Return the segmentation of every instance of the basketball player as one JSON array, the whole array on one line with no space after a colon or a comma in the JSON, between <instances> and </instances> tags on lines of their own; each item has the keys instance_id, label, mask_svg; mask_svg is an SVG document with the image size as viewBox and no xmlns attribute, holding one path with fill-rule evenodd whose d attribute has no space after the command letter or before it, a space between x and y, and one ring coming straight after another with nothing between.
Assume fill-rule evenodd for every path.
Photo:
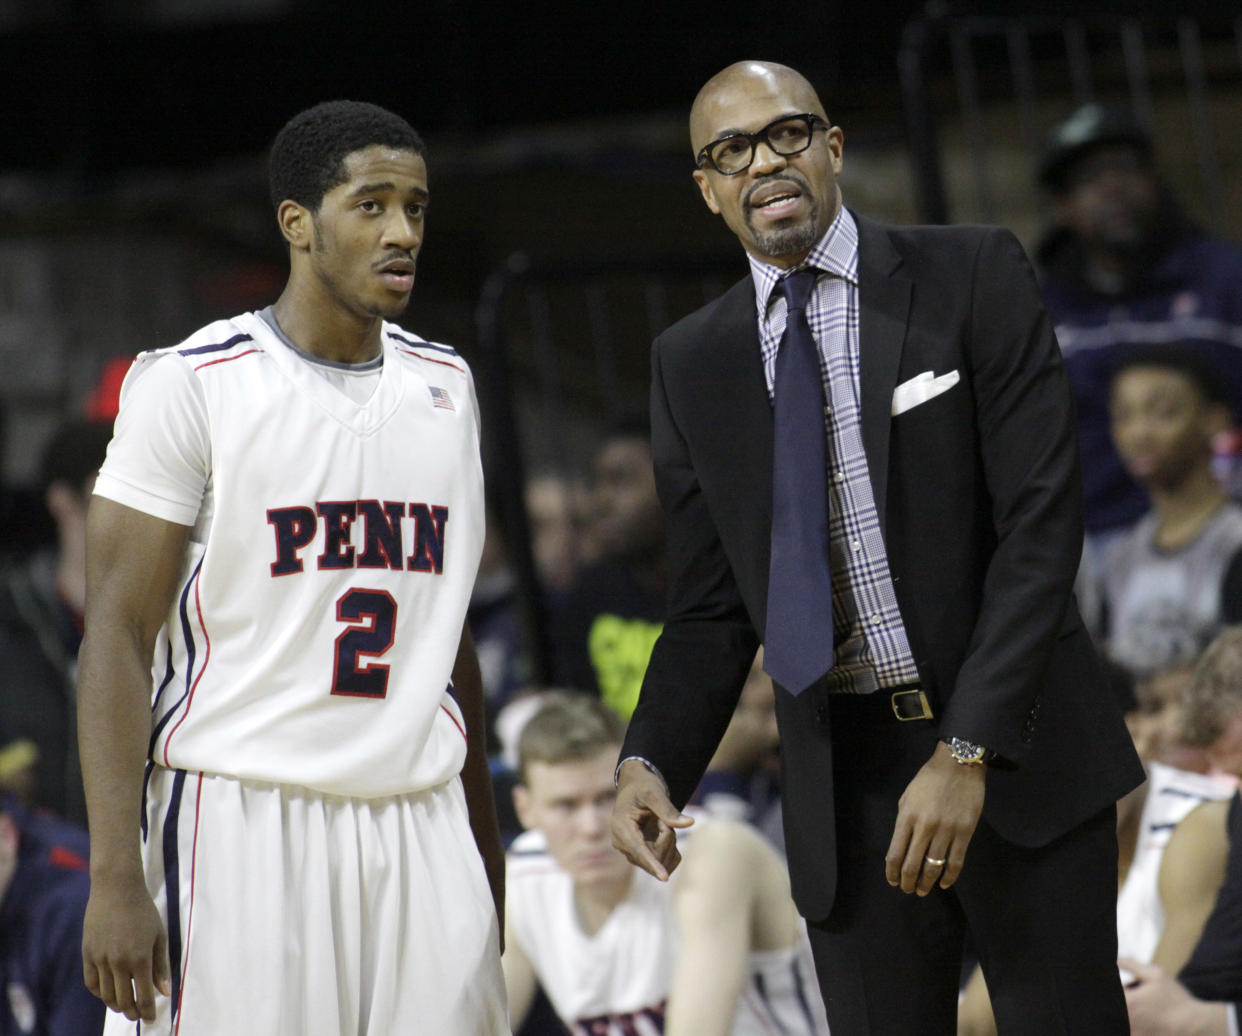
<instances>
[{"instance_id":1,"label":"basketball player","mask_svg":"<svg viewBox=\"0 0 1242 1036\"><path fill-rule=\"evenodd\" d=\"M572 1036L624 1033L636 1036L755 1036L777 1032L792 1036L815 1036L827 1031L804 930L792 901L784 864L754 828L734 820L705 820L683 838L683 863L668 885L635 868L611 845L610 816L615 794L612 773L624 733L622 720L595 697L553 697L528 721L519 738L519 783L513 792L519 817L528 829L510 849L505 975L515 1022L526 1015L538 980Z\"/></svg>"},{"instance_id":2,"label":"basketball player","mask_svg":"<svg viewBox=\"0 0 1242 1036\"><path fill-rule=\"evenodd\" d=\"M464 618L484 535L477 407L470 371L457 353L390 325L410 300L429 195L422 141L403 119L373 105L330 101L296 115L277 135L271 152L271 194L292 265L287 286L273 307L206 326L178 346L139 355L126 379L115 435L97 482L89 520L86 634L81 663L80 741L92 839L90 897L83 940L86 983L111 1008L106 1033L304 1035L509 1032L498 956L503 862L484 755L480 680Z\"/></svg>"}]
</instances>

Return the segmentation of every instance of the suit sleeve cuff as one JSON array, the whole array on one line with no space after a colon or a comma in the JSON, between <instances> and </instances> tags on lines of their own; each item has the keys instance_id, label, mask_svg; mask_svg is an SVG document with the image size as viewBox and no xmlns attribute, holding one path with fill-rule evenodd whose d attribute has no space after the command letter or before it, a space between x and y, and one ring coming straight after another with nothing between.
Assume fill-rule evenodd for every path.
<instances>
[{"instance_id":1,"label":"suit sleeve cuff","mask_svg":"<svg viewBox=\"0 0 1242 1036\"><path fill-rule=\"evenodd\" d=\"M667 782L661 772L655 765L645 758L637 755L631 755L623 758L619 761L614 771L614 787L619 784L619 775L621 767L627 762L631 760L637 761L658 778L664 786L666 796L668 793L668 787Z\"/></svg>"}]
</instances>

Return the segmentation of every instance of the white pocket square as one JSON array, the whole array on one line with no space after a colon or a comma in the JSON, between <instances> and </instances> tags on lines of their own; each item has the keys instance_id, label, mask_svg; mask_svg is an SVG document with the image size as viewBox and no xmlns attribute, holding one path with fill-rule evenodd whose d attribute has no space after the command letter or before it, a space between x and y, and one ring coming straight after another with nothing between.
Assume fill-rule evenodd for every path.
<instances>
[{"instance_id":1,"label":"white pocket square","mask_svg":"<svg viewBox=\"0 0 1242 1036\"><path fill-rule=\"evenodd\" d=\"M891 406L891 416L896 416L943 393L958 383L960 376L956 369L940 376L934 376L932 371L925 371L896 387L893 394Z\"/></svg>"}]
</instances>

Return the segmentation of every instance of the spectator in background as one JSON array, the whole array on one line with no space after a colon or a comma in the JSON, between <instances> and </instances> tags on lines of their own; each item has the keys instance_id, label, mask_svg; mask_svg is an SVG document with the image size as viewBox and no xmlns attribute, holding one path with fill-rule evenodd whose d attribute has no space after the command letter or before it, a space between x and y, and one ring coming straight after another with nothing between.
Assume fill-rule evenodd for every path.
<instances>
[{"instance_id":1,"label":"spectator in background","mask_svg":"<svg viewBox=\"0 0 1242 1036\"><path fill-rule=\"evenodd\" d=\"M31 802L82 826L86 818L76 741L76 672L85 596L85 552L87 508L97 472L104 459L112 428L107 422L73 419L59 426L44 450L40 472L41 496L55 526L56 544L7 569L0 580L0 726L16 738L29 739L38 749Z\"/></svg>"},{"instance_id":2,"label":"spectator in background","mask_svg":"<svg viewBox=\"0 0 1242 1036\"><path fill-rule=\"evenodd\" d=\"M1173 345L1135 347L1119 358L1109 403L1113 441L1126 471L1150 497L1151 509L1133 528L1112 538L1100 555L1098 579L1101 608L1092 625L1108 656L1140 681L1190 668L1222 625L1222 589L1231 566L1242 563L1242 506L1230 500L1212 472L1212 440L1231 423L1224 387L1211 363L1195 351Z\"/></svg>"},{"instance_id":3,"label":"spectator in background","mask_svg":"<svg viewBox=\"0 0 1242 1036\"><path fill-rule=\"evenodd\" d=\"M1120 359L1138 345L1172 342L1213 359L1221 373L1235 420L1242 415L1242 249L1207 236L1190 223L1157 173L1151 136L1129 113L1097 104L1087 104L1054 128L1039 168L1039 182L1051 199L1053 225L1037 251L1044 276L1044 295L1064 357L1076 403L1080 434L1085 500L1085 522L1089 537L1133 524L1147 507L1143 491L1126 473L1109 437L1108 403L1112 378Z\"/></svg>"},{"instance_id":4,"label":"spectator in background","mask_svg":"<svg viewBox=\"0 0 1242 1036\"><path fill-rule=\"evenodd\" d=\"M36 745L27 738L13 738L0 733L0 795L7 795L19 802L28 802L32 799L35 785L35 768L39 753Z\"/></svg>"},{"instance_id":5,"label":"spectator in background","mask_svg":"<svg viewBox=\"0 0 1242 1036\"><path fill-rule=\"evenodd\" d=\"M527 668L523 653L523 630L517 603L516 579L511 565L508 545L492 503L488 501L483 549L467 612L467 621L474 639L482 679L489 737L497 714L527 680ZM489 747L489 754L496 748L494 744Z\"/></svg>"},{"instance_id":6,"label":"spectator in background","mask_svg":"<svg viewBox=\"0 0 1242 1036\"><path fill-rule=\"evenodd\" d=\"M89 890L87 838L84 830L49 817L29 813L8 795L0 797L0 992L0 1034L7 1036L94 1036L102 1031L105 1011L103 1004L89 993L83 981L81 950L82 922Z\"/></svg>"},{"instance_id":7,"label":"spectator in background","mask_svg":"<svg viewBox=\"0 0 1242 1036\"><path fill-rule=\"evenodd\" d=\"M608 705L625 719L632 713L653 645L661 630L665 604L665 525L654 482L649 423L643 415L621 418L608 429L595 456L592 535L601 559L583 569L564 599L554 608L551 619L554 681L560 686L597 691Z\"/></svg>"},{"instance_id":8,"label":"spectator in background","mask_svg":"<svg viewBox=\"0 0 1242 1036\"><path fill-rule=\"evenodd\" d=\"M1229 850L1224 882L1193 953L1175 980L1171 970L1122 958L1121 964L1134 973L1135 981L1127 988L1126 997L1133 1034L1144 1036L1236 1036L1242 1009L1242 801L1236 793L1228 805L1227 827ZM1228 627L1205 652L1185 693L1182 727L1187 741L1205 747L1216 765L1225 772L1242 779L1242 627Z\"/></svg>"},{"instance_id":9,"label":"spectator in background","mask_svg":"<svg viewBox=\"0 0 1242 1036\"><path fill-rule=\"evenodd\" d=\"M529 522L531 545L536 570L543 589L553 597L563 594L571 588L587 545L584 541L580 501L583 490L559 475L550 472L533 476L526 484L525 499Z\"/></svg>"},{"instance_id":10,"label":"spectator in background","mask_svg":"<svg viewBox=\"0 0 1242 1036\"><path fill-rule=\"evenodd\" d=\"M671 1036L749 1036L777 1032L792 1036L826 1034L826 1024L815 994L808 944L790 895L788 878L778 855L747 825L723 819L705 820L683 837L684 861L670 885L632 868L611 843L609 820L614 796L613 771L624 730L623 722L598 700L581 696L551 698L526 724L519 739L519 784L513 797L527 831L510 850L505 966L512 1020L520 1025L538 980L571 1034L665 1032Z\"/></svg>"}]
</instances>

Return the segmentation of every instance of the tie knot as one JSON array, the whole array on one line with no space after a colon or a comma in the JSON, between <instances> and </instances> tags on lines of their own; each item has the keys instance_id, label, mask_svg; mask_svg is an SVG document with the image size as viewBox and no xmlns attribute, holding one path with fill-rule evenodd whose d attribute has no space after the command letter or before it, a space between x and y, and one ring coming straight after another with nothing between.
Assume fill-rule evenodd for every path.
<instances>
[{"instance_id":1,"label":"tie knot","mask_svg":"<svg viewBox=\"0 0 1242 1036\"><path fill-rule=\"evenodd\" d=\"M801 310L805 309L810 293L816 282L818 271L810 268L806 268L797 271L787 276L780 281L780 286L783 291L789 311Z\"/></svg>"}]
</instances>

